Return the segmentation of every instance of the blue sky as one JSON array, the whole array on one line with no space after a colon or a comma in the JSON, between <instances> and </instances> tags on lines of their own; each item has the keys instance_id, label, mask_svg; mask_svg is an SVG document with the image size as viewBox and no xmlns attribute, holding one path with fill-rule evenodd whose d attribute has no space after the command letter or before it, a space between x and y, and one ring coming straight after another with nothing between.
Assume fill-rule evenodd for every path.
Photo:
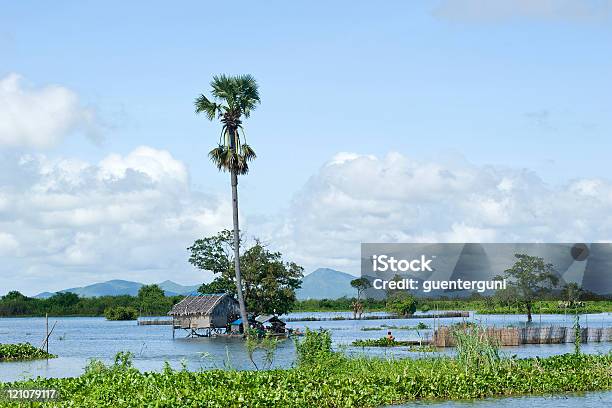
<instances>
[{"instance_id":1,"label":"blue sky","mask_svg":"<svg viewBox=\"0 0 612 408\"><path fill-rule=\"evenodd\" d=\"M240 181L241 207L250 233L263 236L308 267L331 266L355 272L354 253L311 256L295 252L304 246L282 220L300 217L304 200L321 200L311 188L323 184L329 188L326 165L341 151L388 161L388 154L400 154L411 169L414 163L468 163L468 167L526 173L538 179L542 189L562 190L577 180L607 180L610 173L609 155L612 147L612 25L610 1L562 2L535 1L532 7L520 1L500 0L495 6L479 0L389 2L383 4L361 1L313 2L235 2L230 10L223 3L183 2L178 5L165 2L9 2L0 15L0 79L18 73L22 88L33 90L56 84L78 96L79 106L94 115L96 142L85 136L83 127L69 126L56 143L41 149L21 142L0 147L0 152L11 156L42 155L48 160L73 159L95 164L113 154L125 157L142 145L166 152L187 168L190 189L217 197L229 194L228 177L218 173L205 156L216 141L219 126L193 114L193 98L207 91L212 74L252 73L260 83L262 103L246 124L247 135L259 156L249 175ZM93 262L78 269L105 270L97 276L162 279L172 267L182 269L184 282L198 278L178 261L151 274L152 267L117 265L109 270ZM396 233L353 234L356 248L360 239L423 238L429 226L420 222L401 227ZM46 269L47 261L24 254L15 257L14 266L31 270L32 280L61 269L61 262ZM514 235L497 235L489 239L572 239L572 233L545 233L541 236L522 230ZM606 239L607 230L586 229L575 238ZM94 277L70 272L69 283L86 283ZM20 232L9 230L24 221L14 214L5 232L16 238ZM20 286L7 272L0 271L0 284ZM350 219L337 228L350 230ZM463 218L455 219L458 224L470 224ZM339 186L351 179L339 177ZM280 230L289 235L274 236Z\"/></svg>"}]
</instances>

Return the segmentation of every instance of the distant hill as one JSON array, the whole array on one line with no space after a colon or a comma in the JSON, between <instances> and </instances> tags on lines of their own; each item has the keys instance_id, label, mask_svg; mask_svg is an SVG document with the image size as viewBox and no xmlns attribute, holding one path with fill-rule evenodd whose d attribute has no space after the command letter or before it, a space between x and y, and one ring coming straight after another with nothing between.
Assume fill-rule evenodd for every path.
<instances>
[{"instance_id":1,"label":"distant hill","mask_svg":"<svg viewBox=\"0 0 612 408\"><path fill-rule=\"evenodd\" d=\"M115 296L122 295L127 295L136 296L140 288L144 284L137 282L122 280L111 280L105 282L92 284L88 286L64 289L58 292L71 292L83 297ZM184 286L168 280L158 284L164 291L167 296L184 295L197 291L199 285L191 286ZM46 291L35 296L37 298L48 298L54 294Z\"/></svg>"},{"instance_id":2,"label":"distant hill","mask_svg":"<svg viewBox=\"0 0 612 408\"><path fill-rule=\"evenodd\" d=\"M357 278L347 273L327 268L320 268L303 277L302 287L298 289L296 295L299 300L312 299L336 299L344 296L348 297L352 297L356 296L356 290L350 286L350 281Z\"/></svg>"},{"instance_id":3,"label":"distant hill","mask_svg":"<svg viewBox=\"0 0 612 408\"><path fill-rule=\"evenodd\" d=\"M33 297L43 299L45 299L50 297L54 295L54 293L50 292L43 292Z\"/></svg>"}]
</instances>

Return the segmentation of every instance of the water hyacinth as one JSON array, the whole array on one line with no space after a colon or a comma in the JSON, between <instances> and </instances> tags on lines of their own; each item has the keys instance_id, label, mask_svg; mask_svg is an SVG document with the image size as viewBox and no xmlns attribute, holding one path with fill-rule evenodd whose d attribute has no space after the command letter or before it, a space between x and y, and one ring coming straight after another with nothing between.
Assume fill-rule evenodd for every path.
<instances>
[{"instance_id":1,"label":"water hyacinth","mask_svg":"<svg viewBox=\"0 0 612 408\"><path fill-rule=\"evenodd\" d=\"M56 356L33 346L29 343L19 343L17 344L0 344L0 361L17 361L39 359L55 358Z\"/></svg>"}]
</instances>

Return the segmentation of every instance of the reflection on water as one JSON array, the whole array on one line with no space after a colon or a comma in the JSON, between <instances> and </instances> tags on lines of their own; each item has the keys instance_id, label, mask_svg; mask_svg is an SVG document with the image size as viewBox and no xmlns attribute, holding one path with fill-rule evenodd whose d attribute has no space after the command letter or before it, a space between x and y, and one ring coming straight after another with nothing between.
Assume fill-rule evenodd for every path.
<instances>
[{"instance_id":1,"label":"reflection on water","mask_svg":"<svg viewBox=\"0 0 612 408\"><path fill-rule=\"evenodd\" d=\"M176 339L172 339L172 329L168 326L137 326L135 322L110 322L102 318L51 318L50 322L59 321L50 341L50 351L61 357L47 361L0 363L0 381L9 381L38 376L55 377L76 376L81 374L89 359L94 358L110 364L118 351L130 351L135 354L134 365L142 370L160 370L167 360L174 368L181 368L181 361L191 370L218 368L252 369L241 340L234 338L184 338L185 332L176 330ZM406 347L392 348L358 348L349 346L354 339L375 339L384 336L385 330L362 331L363 327L396 326L416 326L420 321L429 326L451 324L466 319L459 318L422 319L404 319L364 320L358 321L338 320L287 323L290 328L331 329L334 347L350 354L361 354L388 357L402 357L419 358L433 354L409 352ZM0 343L29 342L36 346L41 344L45 329L44 318L2 318L0 322ZM574 346L570 343L557 345L532 345L502 348L504 353L520 357L545 356L572 352ZM517 326L525 324L526 316L508 315L473 315L468 319L492 326ZM290 367L294 362L294 346L292 340L285 340L279 344L273 367ZM570 327L573 323L573 315L543 315L534 317L534 325L553 325ZM612 313L592 315L586 315L581 318L581 326L598 327L612 326ZM431 336L432 330L403 330L391 329L397 340L425 338ZM612 351L612 343L591 343L582 345L585 353L606 353ZM321 313L301 313L300 316L313 316L330 317L341 315L347 316L351 313ZM454 349L445 349L439 354L452 354Z\"/></svg>"}]
</instances>

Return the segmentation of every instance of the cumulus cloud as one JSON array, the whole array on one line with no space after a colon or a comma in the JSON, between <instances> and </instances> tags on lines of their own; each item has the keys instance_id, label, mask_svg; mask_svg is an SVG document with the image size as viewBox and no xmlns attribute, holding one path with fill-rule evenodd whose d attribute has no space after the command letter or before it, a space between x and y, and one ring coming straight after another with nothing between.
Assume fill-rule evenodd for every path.
<instances>
[{"instance_id":1,"label":"cumulus cloud","mask_svg":"<svg viewBox=\"0 0 612 408\"><path fill-rule=\"evenodd\" d=\"M243 228L250 237L254 234L289 259L305 266L307 271L320 267L331 267L355 273L359 270L360 242L589 242L610 240L612 228L612 181L596 178L577 179L560 186L550 186L530 170L476 165L464 160L418 160L393 151L385 156L340 153L322 166L295 195L285 213L266 217L241 217ZM186 166L166 151L143 146L123 155L111 154L97 163L65 158L53 158L43 155L19 155L5 152L0 164L0 289L19 289L29 294L117 278L154 282L170 278L187 284L210 278L187 264L187 247L197 238L231 227L231 204L228 198L191 190Z\"/></svg>"},{"instance_id":2,"label":"cumulus cloud","mask_svg":"<svg viewBox=\"0 0 612 408\"><path fill-rule=\"evenodd\" d=\"M503 21L523 18L541 20L564 21L595 21L608 19L612 10L612 1L608 0L506 0L443 0L433 12L436 17L455 21L478 22Z\"/></svg>"},{"instance_id":3,"label":"cumulus cloud","mask_svg":"<svg viewBox=\"0 0 612 408\"><path fill-rule=\"evenodd\" d=\"M94 111L83 106L76 93L62 86L52 85L36 88L25 86L21 77L16 74L11 74L0 80L0 146L19 147L30 147L40 149L48 148L57 144L68 134L75 132L81 132L94 139L99 139L99 129L96 123Z\"/></svg>"},{"instance_id":4,"label":"cumulus cloud","mask_svg":"<svg viewBox=\"0 0 612 408\"><path fill-rule=\"evenodd\" d=\"M334 158L312 177L296 196L282 225L271 227L268 239L291 258L309 267L327 266L357 272L359 268L360 242L569 242L609 240L612 230L612 182L601 179L578 179L561 186L550 186L529 170L476 165L460 160L454 163L416 160L398 153L391 153L383 157L343 154L341 160Z\"/></svg>"},{"instance_id":5,"label":"cumulus cloud","mask_svg":"<svg viewBox=\"0 0 612 408\"><path fill-rule=\"evenodd\" d=\"M167 152L143 146L125 155L110 155L96 164L72 159L53 159L41 154L20 156L5 152L0 163L0 251L4 258L0 268L0 288L15 288L18 273L20 286L27 282L26 293L61 288L115 278L130 279L148 282L171 278L186 283L205 280L205 276L187 263L187 248L195 239L231 226L231 204L228 199L191 190L186 166Z\"/></svg>"}]
</instances>

